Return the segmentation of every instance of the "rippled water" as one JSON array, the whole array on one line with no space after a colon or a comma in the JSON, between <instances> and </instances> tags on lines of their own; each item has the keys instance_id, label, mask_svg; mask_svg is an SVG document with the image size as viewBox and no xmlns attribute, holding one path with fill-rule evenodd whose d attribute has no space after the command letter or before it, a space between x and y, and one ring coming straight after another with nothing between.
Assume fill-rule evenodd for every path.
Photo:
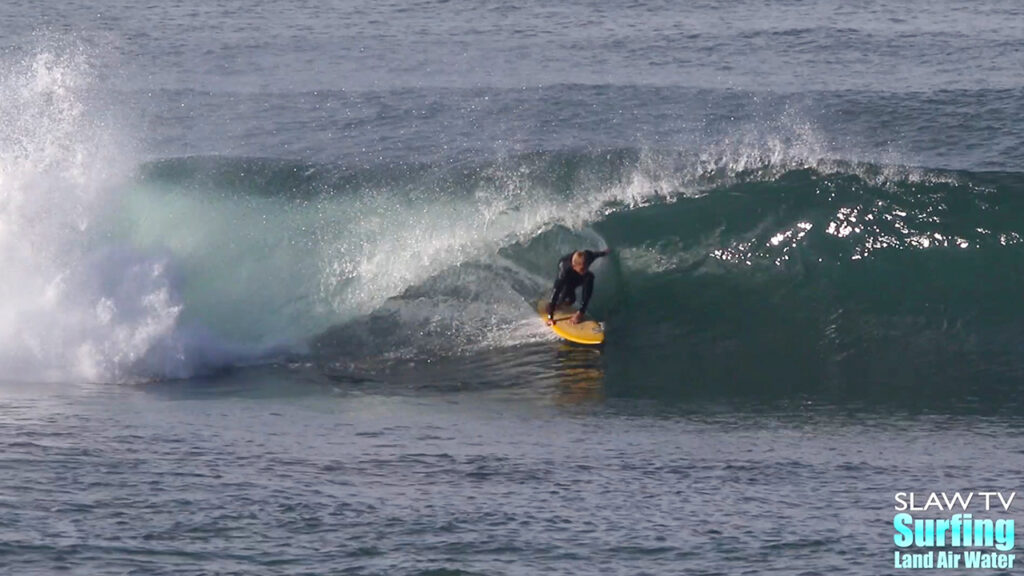
<instances>
[{"instance_id":1,"label":"rippled water","mask_svg":"<svg viewBox=\"0 0 1024 576\"><path fill-rule=\"evenodd\" d=\"M595 397L597 390L557 387L452 393L384 393L295 381L285 393L278 379L237 378L217 383L169 384L136 389L5 388L3 401L3 563L11 573L343 573L378 574L677 573L808 572L885 573L891 561L891 499L897 490L1008 488L1024 463L1020 423L1014 418L857 411L808 405L739 409L703 404L671 407Z\"/></svg>"}]
</instances>

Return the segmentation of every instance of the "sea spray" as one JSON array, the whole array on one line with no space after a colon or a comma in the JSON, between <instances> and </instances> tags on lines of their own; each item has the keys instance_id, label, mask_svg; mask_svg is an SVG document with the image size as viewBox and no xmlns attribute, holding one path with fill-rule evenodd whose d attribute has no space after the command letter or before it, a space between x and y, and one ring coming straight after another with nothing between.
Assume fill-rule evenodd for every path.
<instances>
[{"instance_id":1,"label":"sea spray","mask_svg":"<svg viewBox=\"0 0 1024 576\"><path fill-rule=\"evenodd\" d=\"M74 41L41 41L34 51L0 61L0 259L5 265L0 285L0 378L23 380L70 380L105 381L131 379L132 369L156 343L172 334L180 306L167 272L168 262L164 259L103 245L97 223L117 200L113 190L131 173L131 147L123 142L105 107L104 96L95 79L92 54Z\"/></svg>"}]
</instances>

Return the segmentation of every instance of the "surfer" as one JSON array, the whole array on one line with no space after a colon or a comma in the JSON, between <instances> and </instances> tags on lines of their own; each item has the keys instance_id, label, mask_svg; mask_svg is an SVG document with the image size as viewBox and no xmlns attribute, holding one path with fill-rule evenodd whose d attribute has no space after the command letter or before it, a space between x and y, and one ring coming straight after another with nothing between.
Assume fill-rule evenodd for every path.
<instances>
[{"instance_id":1,"label":"surfer","mask_svg":"<svg viewBox=\"0 0 1024 576\"><path fill-rule=\"evenodd\" d=\"M611 250L607 249L602 251L592 251L588 250L576 251L561 258L558 263L558 275L555 282L550 302L547 307L547 324L552 326L555 322L553 315L556 307L559 303L573 304L576 300L576 289L582 285L582 302L578 311L570 318L570 322L574 324L581 322L585 314L593 292L594 276L589 270L590 265L598 258L609 254Z\"/></svg>"}]
</instances>

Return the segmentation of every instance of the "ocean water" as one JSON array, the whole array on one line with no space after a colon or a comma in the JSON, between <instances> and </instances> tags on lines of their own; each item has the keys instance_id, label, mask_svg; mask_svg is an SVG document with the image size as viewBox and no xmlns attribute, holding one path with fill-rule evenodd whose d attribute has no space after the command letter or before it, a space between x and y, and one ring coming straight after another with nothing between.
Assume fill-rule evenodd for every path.
<instances>
[{"instance_id":1,"label":"ocean water","mask_svg":"<svg viewBox=\"0 0 1024 576\"><path fill-rule=\"evenodd\" d=\"M254 3L223 1L4 3L0 17L0 571L13 574L896 574L893 516L896 492L1017 491L1024 462L1021 385L1024 374L1024 8L1017 2L815 2L761 1L669 3L330 2ZM535 317L534 302L550 289L557 257L578 248L612 248L598 264L592 314L606 323L607 343L599 350L559 343ZM1000 517L1021 519L1019 504Z\"/></svg>"}]
</instances>

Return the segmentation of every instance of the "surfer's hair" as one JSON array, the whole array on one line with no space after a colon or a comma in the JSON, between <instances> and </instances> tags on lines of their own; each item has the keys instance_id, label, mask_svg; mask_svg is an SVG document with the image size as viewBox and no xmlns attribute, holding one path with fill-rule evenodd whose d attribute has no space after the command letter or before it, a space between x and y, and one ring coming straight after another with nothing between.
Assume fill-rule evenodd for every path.
<instances>
[{"instance_id":1,"label":"surfer's hair","mask_svg":"<svg viewBox=\"0 0 1024 576\"><path fill-rule=\"evenodd\" d=\"M586 266L586 259L584 251L575 251L572 257L572 263L573 267L582 266Z\"/></svg>"}]
</instances>

